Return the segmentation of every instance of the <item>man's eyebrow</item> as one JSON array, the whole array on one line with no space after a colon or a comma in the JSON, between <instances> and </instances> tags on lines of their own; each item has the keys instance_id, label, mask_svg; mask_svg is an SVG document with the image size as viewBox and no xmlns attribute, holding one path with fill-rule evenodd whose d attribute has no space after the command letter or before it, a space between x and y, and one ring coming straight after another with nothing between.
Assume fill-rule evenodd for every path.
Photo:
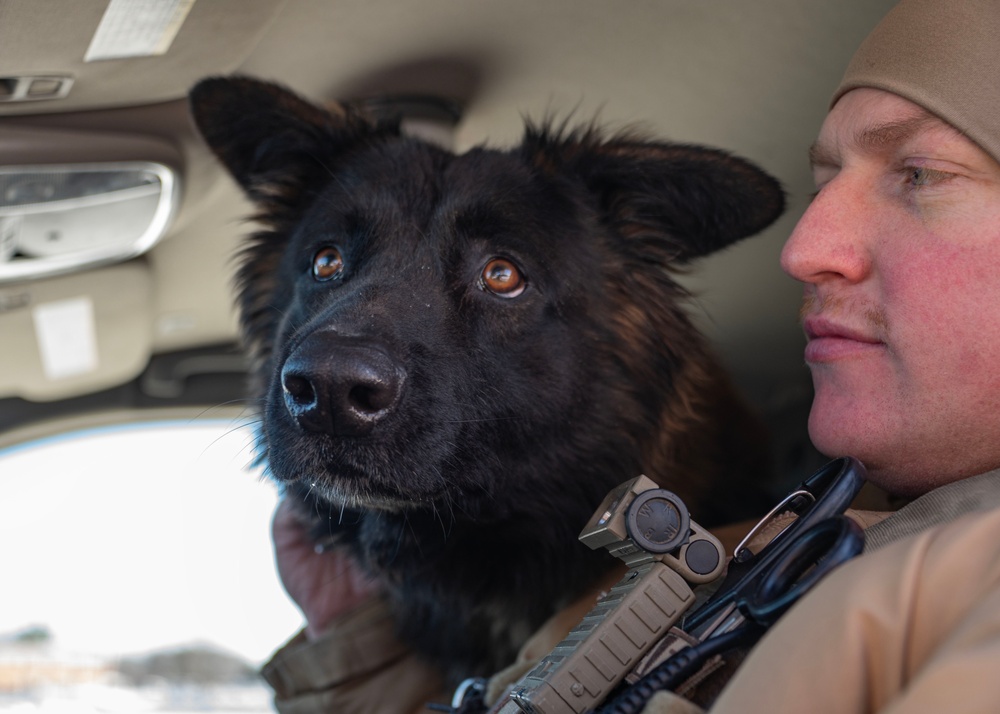
<instances>
[{"instance_id":1,"label":"man's eyebrow","mask_svg":"<svg viewBox=\"0 0 1000 714\"><path fill-rule=\"evenodd\" d=\"M878 153L901 144L928 127L949 130L959 135L958 131L945 122L928 113L923 112L901 120L874 125L860 130L852 138L852 143L858 150L869 153ZM833 149L818 141L809 148L809 159L812 167L839 167L839 158Z\"/></svg>"},{"instance_id":2,"label":"man's eyebrow","mask_svg":"<svg viewBox=\"0 0 1000 714\"><path fill-rule=\"evenodd\" d=\"M869 127L858 132L853 139L855 146L863 150L871 152L877 152L904 142L927 127L937 125L942 127L947 126L940 120L928 114L923 113L898 121Z\"/></svg>"}]
</instances>

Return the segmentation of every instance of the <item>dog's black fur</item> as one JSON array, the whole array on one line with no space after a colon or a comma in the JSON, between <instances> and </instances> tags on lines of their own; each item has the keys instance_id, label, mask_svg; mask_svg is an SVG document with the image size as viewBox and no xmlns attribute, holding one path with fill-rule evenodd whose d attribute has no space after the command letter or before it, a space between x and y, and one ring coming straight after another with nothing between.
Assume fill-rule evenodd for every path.
<instances>
[{"instance_id":1,"label":"dog's black fur","mask_svg":"<svg viewBox=\"0 0 1000 714\"><path fill-rule=\"evenodd\" d=\"M742 159L702 147L645 141L627 136L603 138L597 130L528 126L522 143L508 152L477 148L459 156L401 134L396 124L371 121L351 106L317 107L277 86L245 78L214 78L200 83L191 94L194 119L208 143L260 210L262 229L248 241L239 275L242 324L255 365L253 388L262 412L262 450L271 471L293 496L309 500L331 530L382 583L396 611L402 636L455 677L489 672L509 662L529 632L608 571L609 558L578 544L576 535L611 487L642 472L682 496L703 526L742 516L762 505L754 485L765 469L761 435L682 307L687 296L670 272L762 229L783 210L783 194L775 180Z\"/></svg>"}]
</instances>

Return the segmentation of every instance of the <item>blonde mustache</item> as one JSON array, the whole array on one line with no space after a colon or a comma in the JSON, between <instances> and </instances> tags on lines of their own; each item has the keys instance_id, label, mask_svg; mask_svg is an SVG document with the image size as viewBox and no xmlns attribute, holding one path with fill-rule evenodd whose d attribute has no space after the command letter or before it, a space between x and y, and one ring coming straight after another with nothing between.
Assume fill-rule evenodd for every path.
<instances>
[{"instance_id":1,"label":"blonde mustache","mask_svg":"<svg viewBox=\"0 0 1000 714\"><path fill-rule=\"evenodd\" d=\"M806 294L803 299L799 312L800 323L808 316L820 314L830 315L843 314L859 314L867 326L871 328L876 336L887 339L890 332L890 324L886 314L881 308L870 306L864 306L860 310L851 304L851 300L838 296L830 296L820 297L814 294Z\"/></svg>"}]
</instances>

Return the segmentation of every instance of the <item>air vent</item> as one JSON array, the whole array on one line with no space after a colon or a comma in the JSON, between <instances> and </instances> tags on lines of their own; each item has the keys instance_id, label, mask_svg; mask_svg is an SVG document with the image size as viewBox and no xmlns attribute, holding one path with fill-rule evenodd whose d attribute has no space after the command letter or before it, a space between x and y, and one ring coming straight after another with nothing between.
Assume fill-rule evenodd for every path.
<instances>
[{"instance_id":1,"label":"air vent","mask_svg":"<svg viewBox=\"0 0 1000 714\"><path fill-rule=\"evenodd\" d=\"M67 76L53 75L40 75L38 76L14 76L0 77L0 102L20 102L59 99L68 95L73 83L73 79Z\"/></svg>"}]
</instances>

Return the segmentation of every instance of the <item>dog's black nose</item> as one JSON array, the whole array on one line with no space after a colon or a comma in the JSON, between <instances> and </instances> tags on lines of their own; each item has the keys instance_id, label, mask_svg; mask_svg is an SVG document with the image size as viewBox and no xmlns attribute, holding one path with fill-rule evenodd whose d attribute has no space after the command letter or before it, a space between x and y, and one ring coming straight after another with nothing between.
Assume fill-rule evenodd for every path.
<instances>
[{"instance_id":1,"label":"dog's black nose","mask_svg":"<svg viewBox=\"0 0 1000 714\"><path fill-rule=\"evenodd\" d=\"M401 396L406 374L402 366L382 348L364 340L341 336L331 332L315 332L293 351L282 367L281 378L284 402L289 413L304 430L338 436L357 436L366 434L381 420L395 409Z\"/></svg>"}]
</instances>

